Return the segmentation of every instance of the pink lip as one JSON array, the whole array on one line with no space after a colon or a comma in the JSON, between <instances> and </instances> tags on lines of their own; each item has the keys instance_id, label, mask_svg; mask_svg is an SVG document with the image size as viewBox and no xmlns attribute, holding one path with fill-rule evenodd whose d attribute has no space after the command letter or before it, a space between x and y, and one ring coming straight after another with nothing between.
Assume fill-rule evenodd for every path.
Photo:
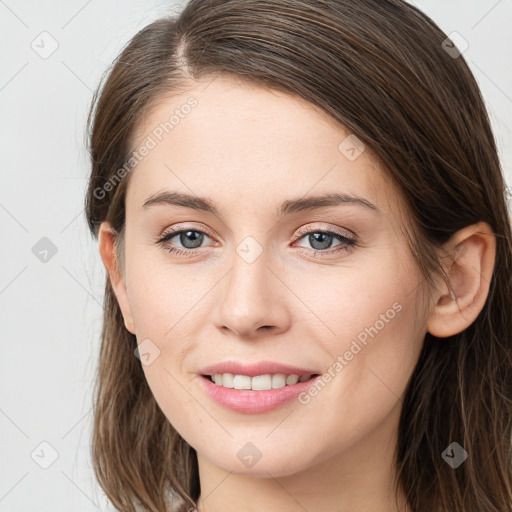
<instances>
[{"instance_id":1,"label":"pink lip","mask_svg":"<svg viewBox=\"0 0 512 512\"><path fill-rule=\"evenodd\" d=\"M270 361L263 361L251 364L244 364L230 361L227 361L208 366L198 371L199 374L204 375L210 375L228 373L251 376L271 374L284 374L286 375L295 374L299 376L308 375L319 373L317 370L300 368L294 366L282 364Z\"/></svg>"},{"instance_id":2,"label":"pink lip","mask_svg":"<svg viewBox=\"0 0 512 512\"><path fill-rule=\"evenodd\" d=\"M303 382L299 382L294 385L287 385L283 388L259 391L249 390L239 390L227 388L216 384L210 381L209 377L200 376L199 379L207 392L211 398L221 405L237 412L249 414L261 413L272 410L282 405L295 399L318 379L321 375Z\"/></svg>"}]
</instances>

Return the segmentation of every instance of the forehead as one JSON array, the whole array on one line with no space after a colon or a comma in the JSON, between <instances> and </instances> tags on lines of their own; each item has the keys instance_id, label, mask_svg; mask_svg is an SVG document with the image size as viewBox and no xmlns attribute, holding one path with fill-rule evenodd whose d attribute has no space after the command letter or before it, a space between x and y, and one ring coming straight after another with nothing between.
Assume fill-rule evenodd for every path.
<instances>
[{"instance_id":1,"label":"forehead","mask_svg":"<svg viewBox=\"0 0 512 512\"><path fill-rule=\"evenodd\" d=\"M289 198L335 192L364 196L384 211L397 208L388 202L390 197L397 198L392 185L369 148L360 145L360 141L317 107L297 96L244 83L225 77L210 78L193 83L187 91L159 100L140 121L132 140L132 149L137 151L144 145L150 148L132 169L126 202L140 208L148 196L164 189L176 190L214 198L219 205L235 206L238 201L261 212L266 207L275 211L275 205Z\"/></svg>"}]
</instances>

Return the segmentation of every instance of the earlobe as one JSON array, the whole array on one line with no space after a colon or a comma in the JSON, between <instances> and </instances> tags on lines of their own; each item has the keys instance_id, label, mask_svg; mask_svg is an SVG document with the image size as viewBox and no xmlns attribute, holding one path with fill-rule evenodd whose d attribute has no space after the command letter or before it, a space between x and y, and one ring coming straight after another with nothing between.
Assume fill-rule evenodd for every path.
<instances>
[{"instance_id":1,"label":"earlobe","mask_svg":"<svg viewBox=\"0 0 512 512\"><path fill-rule=\"evenodd\" d=\"M445 282L440 285L428 318L427 331L437 337L446 337L454 335L462 331L473 323L483 308L487 298L494 267L496 248L496 238L488 223L482 222L463 228L453 235L443 248L450 254L445 258L448 262L445 267L450 283Z\"/></svg>"},{"instance_id":2,"label":"earlobe","mask_svg":"<svg viewBox=\"0 0 512 512\"><path fill-rule=\"evenodd\" d=\"M135 334L135 328L129 302L128 295L124 278L118 266L115 254L114 238L114 234L110 225L108 222L102 222L99 229L98 236L99 250L101 258L106 269L113 289L124 319L125 326L130 333Z\"/></svg>"}]
</instances>

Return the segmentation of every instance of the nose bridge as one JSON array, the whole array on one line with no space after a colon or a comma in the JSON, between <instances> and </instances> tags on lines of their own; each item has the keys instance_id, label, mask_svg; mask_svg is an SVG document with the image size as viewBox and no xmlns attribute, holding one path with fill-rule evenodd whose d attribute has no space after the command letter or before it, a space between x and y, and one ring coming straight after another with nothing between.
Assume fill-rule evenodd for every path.
<instances>
[{"instance_id":1,"label":"nose bridge","mask_svg":"<svg viewBox=\"0 0 512 512\"><path fill-rule=\"evenodd\" d=\"M227 288L226 301L235 300L230 306L239 314L244 314L244 312L255 311L263 305L268 291L267 288L268 274L271 274L267 267L269 260L268 255L261 245L253 239L248 237L237 246L233 255L232 262L232 269L227 281Z\"/></svg>"},{"instance_id":2,"label":"nose bridge","mask_svg":"<svg viewBox=\"0 0 512 512\"><path fill-rule=\"evenodd\" d=\"M282 301L277 297L282 294L276 289L280 284L268 267L271 262L270 253L265 249L252 237L246 237L233 251L231 270L224 283L220 308L221 314L220 323L239 334L248 334L262 326L274 326L278 324L279 311L283 306ZM285 316L281 314L281 319Z\"/></svg>"}]
</instances>

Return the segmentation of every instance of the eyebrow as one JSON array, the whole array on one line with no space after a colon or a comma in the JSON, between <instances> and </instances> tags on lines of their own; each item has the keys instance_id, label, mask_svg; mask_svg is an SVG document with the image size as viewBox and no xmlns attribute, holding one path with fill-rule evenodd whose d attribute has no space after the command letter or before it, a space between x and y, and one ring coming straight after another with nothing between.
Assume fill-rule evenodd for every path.
<instances>
[{"instance_id":1,"label":"eyebrow","mask_svg":"<svg viewBox=\"0 0 512 512\"><path fill-rule=\"evenodd\" d=\"M377 213L383 213L376 205L364 198L345 193L331 193L323 195L312 196L295 199L287 200L282 203L277 212L282 215L303 211L309 211L320 208L350 204L360 205ZM159 193L151 195L143 204L142 208L146 209L156 205L171 205L184 207L208 212L219 216L219 212L211 199L177 192L164 191Z\"/></svg>"}]
</instances>

